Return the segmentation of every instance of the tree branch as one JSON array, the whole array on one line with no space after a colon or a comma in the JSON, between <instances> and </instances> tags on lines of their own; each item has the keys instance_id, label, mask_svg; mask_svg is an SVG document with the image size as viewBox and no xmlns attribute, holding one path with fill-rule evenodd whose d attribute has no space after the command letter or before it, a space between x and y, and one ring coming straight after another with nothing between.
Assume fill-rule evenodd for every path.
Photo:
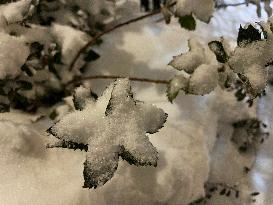
<instances>
[{"instance_id":1,"label":"tree branch","mask_svg":"<svg viewBox=\"0 0 273 205\"><path fill-rule=\"evenodd\" d=\"M144 19L161 13L161 9L160 9L153 11L149 13L130 20L124 22L107 29L104 31L100 33L99 33L94 37L80 49L76 55L73 59L69 67L70 72L71 71L75 65L78 59L81 55L81 54L85 52L87 48L91 46L100 38L106 34L107 34L117 29L129 24L139 21ZM168 5L168 9L169 8L173 6L176 5L176 2L171 3L173 4Z\"/></svg>"},{"instance_id":2,"label":"tree branch","mask_svg":"<svg viewBox=\"0 0 273 205\"><path fill-rule=\"evenodd\" d=\"M123 76L111 75L107 76L103 75L93 75L95 76L80 77L82 78L76 79L68 83L69 84L75 83L75 82L88 80L103 79L112 79L123 78L127 78ZM141 78L133 77L129 77L128 76L129 80L134 81L143 82L159 84L166 84L166 86L169 82L169 80L159 80L155 79Z\"/></svg>"}]
</instances>

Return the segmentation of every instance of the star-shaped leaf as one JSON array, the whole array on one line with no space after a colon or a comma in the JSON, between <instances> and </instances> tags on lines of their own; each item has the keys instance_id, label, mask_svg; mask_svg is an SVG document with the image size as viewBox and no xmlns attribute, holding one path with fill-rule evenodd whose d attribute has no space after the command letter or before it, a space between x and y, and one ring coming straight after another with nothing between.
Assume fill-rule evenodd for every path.
<instances>
[{"instance_id":1,"label":"star-shaped leaf","mask_svg":"<svg viewBox=\"0 0 273 205\"><path fill-rule=\"evenodd\" d=\"M139 101L135 101L131 92L130 83L128 79L118 79L115 83L108 87L101 97L96 102L86 99L85 104L81 95L81 103L80 110L77 110L65 116L57 123L48 130L48 131L63 142L70 142L70 144L63 143L64 146L55 146L58 147L69 147L66 145L76 148L80 147L86 150L82 145L88 145L88 150L83 173L85 182L84 183L84 188L95 188L104 184L112 178L118 166L119 156L131 164L144 166L149 165L157 166L158 154L156 149L148 139L147 133L151 134L156 132L162 127L166 120L167 116L163 110L151 105L147 105ZM74 99L74 103L80 100ZM77 98L76 94L73 98Z\"/></svg>"}]
</instances>

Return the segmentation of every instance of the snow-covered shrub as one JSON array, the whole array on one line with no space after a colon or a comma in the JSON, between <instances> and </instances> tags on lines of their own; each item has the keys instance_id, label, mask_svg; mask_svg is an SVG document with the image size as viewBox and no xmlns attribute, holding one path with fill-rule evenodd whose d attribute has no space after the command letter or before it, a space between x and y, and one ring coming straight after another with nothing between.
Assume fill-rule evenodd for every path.
<instances>
[{"instance_id":1,"label":"snow-covered shrub","mask_svg":"<svg viewBox=\"0 0 273 205\"><path fill-rule=\"evenodd\" d=\"M155 0L140 0L141 6L150 13L121 23L115 19L114 11L120 1L98 0L26 0L12 1L0 1L0 112L6 112L13 108L33 112L38 109L55 120L55 124L47 131L59 140L54 144L49 144L48 148L58 147L86 151L83 173L85 188L95 188L103 185L113 178L121 158L131 164L142 166L148 165L157 166L159 155L153 144L149 140L149 135L159 131L168 117L162 109L135 100L132 95L129 80L168 84L167 95L170 101L174 100L180 90L193 95L206 95L218 89L225 90L233 90L239 102L246 98L251 105L256 97L263 95L267 84L267 69L272 63L272 43L273 39L272 20L240 27L236 47L231 49L224 38L218 39L204 45L194 38L190 38L188 42L189 52L173 57L169 65L182 72L169 81L133 78L120 78L109 86L100 98L87 87L82 85L74 89L83 79L82 75L88 63L100 57L90 46L101 43L100 37L120 27L157 14L163 15L166 23L170 23L172 16L176 17L180 26L192 31L196 28L198 21L209 23L215 9L225 7L224 1L220 1L208 0L169 0L165 1ZM169 174L157 188L153 196L159 196L162 190L170 190L167 196L160 196L165 203L178 203L182 200L188 202L202 196L201 200L195 201L191 204L203 203L209 196L203 182L208 179L210 147L214 147L206 135L203 139L194 138L197 142L194 147L187 138L185 145L173 148L173 142L165 148L171 151L166 155L171 157L173 152L183 160L178 162L177 158L165 159L171 161L171 167L166 168L161 174ZM0 129L4 132L9 128L11 132L4 133L0 139L2 149L8 149L12 156L23 155L29 157L38 154L39 145L44 144L35 140L31 137L38 134L22 122L14 122L14 119L2 119L0 123ZM248 118L234 123L234 131L232 139L241 150L263 141L268 134L261 129L264 124L257 119ZM259 17L263 6L268 15L271 16L270 0L265 0L263 4L258 0L244 2L256 4ZM92 76L88 79L97 78L113 79L120 76ZM181 177L181 171L184 178L167 183L171 176ZM185 192L185 199L177 194L175 188ZM220 191L220 195L230 196L230 190ZM42 105L51 105L49 109L43 110ZM192 132L200 132L193 128ZM192 183L197 187L191 188ZM61 103L54 107L54 103ZM203 134L203 129L198 136Z\"/></svg>"}]
</instances>

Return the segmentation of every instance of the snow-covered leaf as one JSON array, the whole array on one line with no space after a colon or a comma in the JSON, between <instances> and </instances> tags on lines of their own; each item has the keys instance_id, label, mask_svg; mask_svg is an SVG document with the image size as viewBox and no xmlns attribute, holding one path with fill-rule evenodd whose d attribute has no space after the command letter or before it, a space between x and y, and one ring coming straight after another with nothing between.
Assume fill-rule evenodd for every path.
<instances>
[{"instance_id":1,"label":"snow-covered leaf","mask_svg":"<svg viewBox=\"0 0 273 205\"><path fill-rule=\"evenodd\" d=\"M194 14L197 18L198 19L202 21L207 23L209 22L214 10L215 3L214 0L178 0L177 3L176 10L176 14L178 17L182 17L188 15Z\"/></svg>"},{"instance_id":2,"label":"snow-covered leaf","mask_svg":"<svg viewBox=\"0 0 273 205\"><path fill-rule=\"evenodd\" d=\"M182 74L183 75L178 75L171 79L171 81L169 83L167 90L167 96L170 102L172 102L177 96L180 90L188 91L189 82L189 78Z\"/></svg>"},{"instance_id":3,"label":"snow-covered leaf","mask_svg":"<svg viewBox=\"0 0 273 205\"><path fill-rule=\"evenodd\" d=\"M203 47L198 41L194 39L190 39L188 42L189 50L188 52L177 56L174 56L172 61L168 64L170 65L176 69L179 70L183 70L188 73L193 73L196 68L200 65L206 62L206 60L205 51Z\"/></svg>"},{"instance_id":4,"label":"snow-covered leaf","mask_svg":"<svg viewBox=\"0 0 273 205\"><path fill-rule=\"evenodd\" d=\"M120 156L131 164L140 165L157 165L158 155L156 149L151 143L148 138L147 133L155 133L162 127L167 117L163 110L152 105L148 105L134 100L131 91L129 79L120 79L110 85L96 103L92 101L86 101L86 104L82 111L77 110L65 116L48 131L62 141L80 144L88 145L88 150L83 172L85 181L84 187L90 188L102 185L112 178L117 168L119 157Z\"/></svg>"},{"instance_id":5,"label":"snow-covered leaf","mask_svg":"<svg viewBox=\"0 0 273 205\"><path fill-rule=\"evenodd\" d=\"M0 16L3 16L9 24L22 21L28 14L29 13L32 1L33 0L20 0L22 1L18 1L6 4L0 6Z\"/></svg>"},{"instance_id":6,"label":"snow-covered leaf","mask_svg":"<svg viewBox=\"0 0 273 205\"><path fill-rule=\"evenodd\" d=\"M254 64L248 68L244 75L247 79L249 84L250 85L246 87L248 88L250 94L254 97L255 97L262 92L265 88L267 84L267 72L265 68L259 65Z\"/></svg>"},{"instance_id":7,"label":"snow-covered leaf","mask_svg":"<svg viewBox=\"0 0 273 205\"><path fill-rule=\"evenodd\" d=\"M27 46L25 44L14 37L12 37L3 33L0 33L0 79L9 78L13 78L20 74L21 70L21 66L24 64L29 54L29 50Z\"/></svg>"},{"instance_id":8,"label":"snow-covered leaf","mask_svg":"<svg viewBox=\"0 0 273 205\"><path fill-rule=\"evenodd\" d=\"M209 93L214 90L214 89L217 85L218 81L218 72L217 70L218 66L214 65L209 65L203 64L199 66L191 76L189 83L189 88L188 92L192 94L199 95L204 95Z\"/></svg>"}]
</instances>

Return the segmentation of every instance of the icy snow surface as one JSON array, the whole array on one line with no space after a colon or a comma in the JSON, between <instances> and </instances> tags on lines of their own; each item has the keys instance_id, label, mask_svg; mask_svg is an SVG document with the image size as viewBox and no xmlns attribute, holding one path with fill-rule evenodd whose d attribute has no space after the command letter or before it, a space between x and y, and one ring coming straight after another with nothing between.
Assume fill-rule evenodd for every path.
<instances>
[{"instance_id":1,"label":"icy snow surface","mask_svg":"<svg viewBox=\"0 0 273 205\"><path fill-rule=\"evenodd\" d=\"M219 90L205 97L179 95L172 105L168 102L165 95L165 86L147 84L133 83L132 88L136 94L135 98L146 102L155 104L170 115L165 126L161 131L150 136L151 143L159 150L159 159L157 168L151 167L139 167L131 166L126 162L121 162L114 177L104 186L95 190L82 189L83 180L82 169L86 153L62 149L43 149L45 136L37 135L32 124L33 133L30 142L25 142L25 139L29 139L29 132L25 130L29 125L19 127L10 122L0 121L0 128L3 133L8 129L14 129L13 134L8 138L9 144L1 150L0 165L1 169L0 202L4 205L46 205L50 204L59 205L137 205L141 204L146 205L184 205L203 194L203 184L209 177L213 180L223 179L229 183L238 182L240 177L235 177L235 168L240 168L242 163L238 157L233 155L229 148L223 149L213 149L218 125L220 134L229 134L226 127L220 129L222 124L251 115L255 117L255 106L250 112L245 105L237 104L232 94L228 95ZM187 40L193 35L200 38L206 42L222 35L232 39L236 36L239 24L257 20L255 7L251 6L250 8L241 7L218 11L211 20L211 25L206 25L198 21L197 32L191 33L181 29L177 23L166 26L160 23L154 23L158 19L152 18L139 24L131 25L104 38L104 42L99 49L103 54L100 59L91 65L90 74L112 74L167 79L177 73L170 66L166 66L173 56L187 50ZM253 172L252 185L263 193L260 198L261 205L272 205L271 197L272 189L267 191L267 181L273 179L268 177L272 172L272 159L268 158L266 153L261 153L258 162L260 166L257 172ZM210 153L228 152L230 158L222 158L215 153L211 158L220 157L219 164L212 165L214 169L209 176L209 165ZM97 81L91 83L96 92L101 92L110 81ZM264 108L261 104L261 112L266 109L272 109L272 94L265 99ZM219 198L209 205L223 205L232 203ZM39 123L34 127L38 130L44 130L50 126L45 123ZM222 111L221 115L216 115L220 108ZM38 153L32 148L38 146ZM273 122L269 116L266 120ZM224 147L232 146L224 143ZM26 153L18 156L18 152ZM3 139L10 135L6 133ZM225 166L228 161L230 166ZM236 159L234 163L230 159Z\"/></svg>"}]
</instances>

